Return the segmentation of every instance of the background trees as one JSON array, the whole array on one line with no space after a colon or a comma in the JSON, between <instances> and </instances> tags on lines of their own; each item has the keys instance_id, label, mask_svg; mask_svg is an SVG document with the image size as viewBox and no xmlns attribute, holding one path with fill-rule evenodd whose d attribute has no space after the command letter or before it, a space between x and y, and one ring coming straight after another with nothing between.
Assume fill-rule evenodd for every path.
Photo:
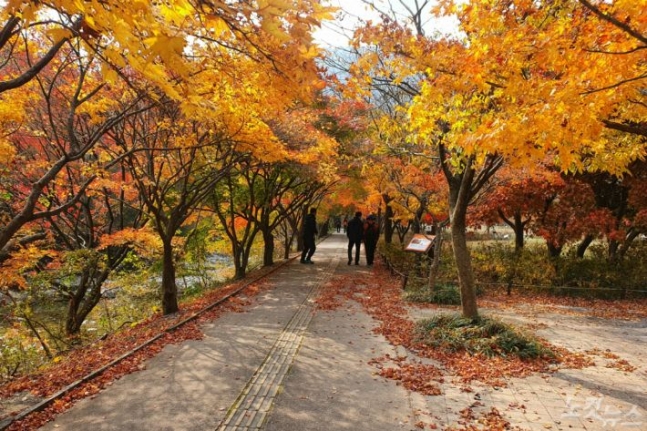
<instances>
[{"instance_id":1,"label":"background trees","mask_svg":"<svg viewBox=\"0 0 647 431\"><path fill-rule=\"evenodd\" d=\"M321 187L313 172L334 176L333 164L322 164L309 172L297 166L332 158L334 139L301 152L288 148L286 137L272 128L281 113L311 104L322 87L311 32L329 12L314 1L285 2L268 1L261 4L177 1L163 3L81 2L56 1L52 3L7 2L1 9L4 26L0 34L0 119L3 129L0 145L0 288L7 298L19 298L28 314L31 297L34 305L58 308L58 299L66 300L66 317L55 323L67 335L77 335L105 293L105 284L116 270L133 269L138 258L151 264L161 257L162 313L179 311L175 266L183 259L185 233L208 213L206 206L217 185L246 159L253 160L267 173L262 217L257 220L267 239L272 238L282 217L294 217L297 205L313 203L321 198L300 183L306 180ZM55 355L54 343L65 342L56 329L44 324L31 326L45 350ZM15 291L28 288L33 297ZM270 244L266 263L272 263ZM285 237L294 238L294 232L285 231ZM286 244L286 254L294 244Z\"/></svg>"},{"instance_id":2,"label":"background trees","mask_svg":"<svg viewBox=\"0 0 647 431\"><path fill-rule=\"evenodd\" d=\"M504 164L532 175L537 166L550 165L563 172L608 172L621 175L632 162L645 156L640 136L640 123L630 105L643 115L644 31L635 19L643 16L645 10L619 2L590 2L586 1L540 2L513 1L484 3L476 2L444 2L435 11L442 14L457 14L461 35L451 38L425 34L423 9L399 8L398 1L384 11L381 22L367 25L356 33L354 45L360 57L353 69L349 87L359 89L356 93L364 97L387 86L408 94L409 98L396 98L396 112L407 114L405 139L388 142L410 155L411 143L421 145L428 156L435 156L447 180L452 242L460 284L463 312L468 317L476 317L478 313L465 231L468 224L467 209ZM393 12L405 9L404 15ZM385 113L389 110L376 103Z\"/></svg>"}]
</instances>

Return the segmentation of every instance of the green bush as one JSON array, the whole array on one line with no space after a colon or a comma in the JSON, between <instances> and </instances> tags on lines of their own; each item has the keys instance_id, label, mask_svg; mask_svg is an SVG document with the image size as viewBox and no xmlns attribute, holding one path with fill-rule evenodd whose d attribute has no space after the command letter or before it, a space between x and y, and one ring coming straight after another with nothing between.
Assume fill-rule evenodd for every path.
<instances>
[{"instance_id":1,"label":"green bush","mask_svg":"<svg viewBox=\"0 0 647 431\"><path fill-rule=\"evenodd\" d=\"M16 375L27 374L34 371L47 361L47 358L40 343L34 338L28 336L19 330L13 328L5 331L0 338L0 382L8 380Z\"/></svg>"},{"instance_id":2,"label":"green bush","mask_svg":"<svg viewBox=\"0 0 647 431\"><path fill-rule=\"evenodd\" d=\"M513 242L471 242L472 265L478 291L489 288L509 288L513 290L541 291L563 296L576 296L605 299L616 299L640 297L647 297L647 289L644 282L647 278L647 243L636 243L622 259L612 260L608 258L608 249L606 244L601 243L590 246L584 258L578 258L574 253L574 248L557 258L550 258L544 243L529 243L520 251L515 251ZM436 278L437 288L431 292L427 291L429 258L405 251L400 243L378 244L378 251L398 275L407 277L407 299L417 302L430 302L444 304L456 304L453 290L444 286L457 285L457 273L449 241L444 241L441 262Z\"/></svg>"},{"instance_id":3,"label":"green bush","mask_svg":"<svg viewBox=\"0 0 647 431\"><path fill-rule=\"evenodd\" d=\"M519 252L515 251L513 245L508 243L498 243L473 247L471 251L474 276L480 286L485 287L492 286L548 292L562 296L578 296L605 299L612 299L647 296L644 281L647 277L647 247L635 247L622 260L609 260L606 246L601 244L590 247L585 258L576 257L573 250L557 258L549 258L544 245L527 246Z\"/></svg>"},{"instance_id":4,"label":"green bush","mask_svg":"<svg viewBox=\"0 0 647 431\"><path fill-rule=\"evenodd\" d=\"M404 299L411 302L420 303L429 303L443 305L461 305L460 293L457 287L453 285L442 285L436 286L432 291L425 286L421 287L408 288L404 295Z\"/></svg>"},{"instance_id":5,"label":"green bush","mask_svg":"<svg viewBox=\"0 0 647 431\"><path fill-rule=\"evenodd\" d=\"M490 283L496 283L504 285L513 284L519 284L529 286L550 286L555 276L555 268L552 262L548 259L546 250L539 247L527 247L517 253L511 244L503 243L497 243L489 245L472 248L472 261L475 279L485 284Z\"/></svg>"},{"instance_id":6,"label":"green bush","mask_svg":"<svg viewBox=\"0 0 647 431\"><path fill-rule=\"evenodd\" d=\"M417 322L415 332L417 341L435 347L452 351L467 351L473 354L483 354L490 357L497 356L516 356L522 359L539 358L555 358L555 353L543 345L535 338L530 335L517 330L512 326L495 319L481 317L475 320L470 319L457 315L442 314L435 317Z\"/></svg>"}]
</instances>

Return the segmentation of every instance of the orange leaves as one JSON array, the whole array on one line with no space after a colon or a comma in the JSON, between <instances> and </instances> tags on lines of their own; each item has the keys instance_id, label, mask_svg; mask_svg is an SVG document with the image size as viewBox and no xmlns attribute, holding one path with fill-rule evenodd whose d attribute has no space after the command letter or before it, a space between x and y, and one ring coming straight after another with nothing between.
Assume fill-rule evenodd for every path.
<instances>
[{"instance_id":1,"label":"orange leaves","mask_svg":"<svg viewBox=\"0 0 647 431\"><path fill-rule=\"evenodd\" d=\"M381 376L391 380L395 380L409 390L431 396L440 395L442 390L433 382L443 383L444 380L442 371L434 365L426 365L419 362L408 362L406 357L399 357L393 358L387 354L383 357L373 359L370 364L375 366L379 369L378 374ZM384 365L389 362L394 363L396 367L389 367Z\"/></svg>"},{"instance_id":2,"label":"orange leaves","mask_svg":"<svg viewBox=\"0 0 647 431\"><path fill-rule=\"evenodd\" d=\"M11 254L11 257L0 265L0 289L5 289L9 287L15 287L26 288L29 286L24 276L35 269L39 264L43 258L50 258L58 256L58 252L38 247L37 245L33 244L23 247Z\"/></svg>"},{"instance_id":3,"label":"orange leaves","mask_svg":"<svg viewBox=\"0 0 647 431\"><path fill-rule=\"evenodd\" d=\"M101 238L101 245L100 250L113 246L129 245L136 249L138 253L143 256L150 257L160 253L162 249L162 244L158 234L146 227L140 229L126 228L113 234L103 235Z\"/></svg>"},{"instance_id":4,"label":"orange leaves","mask_svg":"<svg viewBox=\"0 0 647 431\"><path fill-rule=\"evenodd\" d=\"M374 269L368 279L352 275L336 277L327 284L318 300L319 308L323 310L338 307L343 303L342 299L353 299L361 304L365 310L379 322L376 332L386 337L390 344L403 346L419 357L431 359L438 362L442 367L403 357L392 357L388 355L374 359L369 363L379 369L378 374L386 378L395 380L409 389L429 395L439 394L440 389L436 383L442 383L448 374L453 375L460 383L467 384L476 380L490 385L502 387L506 385L506 379L513 377L523 377L535 373L552 371L557 366L573 368L581 368L594 364L588 355L574 354L562 349L551 346L551 349L558 352L558 360L543 359L525 360L514 357L491 357L471 354L465 351L452 351L428 346L414 341L413 332L414 324L409 318L404 304L401 299L401 290L396 281L392 279L378 267ZM630 365L619 362L611 364L621 369ZM527 298L523 302L527 307Z\"/></svg>"}]
</instances>

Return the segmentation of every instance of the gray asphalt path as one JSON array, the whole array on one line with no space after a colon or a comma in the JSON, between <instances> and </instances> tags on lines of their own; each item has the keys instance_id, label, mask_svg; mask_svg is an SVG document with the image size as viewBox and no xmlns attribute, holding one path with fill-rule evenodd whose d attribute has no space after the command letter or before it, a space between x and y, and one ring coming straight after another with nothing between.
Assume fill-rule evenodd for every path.
<instances>
[{"instance_id":1,"label":"gray asphalt path","mask_svg":"<svg viewBox=\"0 0 647 431\"><path fill-rule=\"evenodd\" d=\"M407 391L393 382L379 377L369 360L388 354L394 356L405 353L388 344L384 338L372 332L377 323L354 302L348 302L334 311L315 311L313 305L319 289L333 276L350 272L369 272L372 268L346 264L346 240L344 234L334 234L318 246L313 265L304 265L295 260L272 274L268 282L274 287L256 296L243 312L226 314L203 327L205 339L167 346L140 371L124 377L94 397L83 400L41 429L48 430L174 430L227 430L304 431L343 430L364 431L419 430L420 423L426 429L461 429L461 410L471 406L478 414L496 408L510 423L511 429L532 430L647 430L647 373L646 322L619 322L528 313L502 313L485 309L483 314L496 313L512 322L539 324L539 333L553 343L575 350L609 349L639 368L631 374L609 366L610 360L599 360L596 367L510 380L504 389L473 385L474 392L465 392L449 375L441 386L441 396L425 396ZM411 309L412 317L425 317L436 311Z\"/></svg>"}]
</instances>

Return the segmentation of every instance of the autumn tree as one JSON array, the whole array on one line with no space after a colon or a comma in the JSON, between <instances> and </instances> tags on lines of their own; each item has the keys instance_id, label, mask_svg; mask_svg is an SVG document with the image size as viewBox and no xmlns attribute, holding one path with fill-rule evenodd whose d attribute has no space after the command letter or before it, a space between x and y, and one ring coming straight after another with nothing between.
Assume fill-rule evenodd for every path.
<instances>
[{"instance_id":1,"label":"autumn tree","mask_svg":"<svg viewBox=\"0 0 647 431\"><path fill-rule=\"evenodd\" d=\"M204 70L223 70L219 65L230 55L222 56L225 51L266 66L256 73L282 76L296 88L308 88L312 83L316 68L312 60L318 53L312 42L311 32L330 12L314 1L297 1L289 4L273 0L253 5L242 2L230 3L178 0L162 3L124 3L120 1L80 2L57 0L51 3L7 1L1 12L4 23L0 37L0 49L5 60L0 67L0 93L10 90L17 94L0 99L0 111L10 114L3 117L5 130L12 130L19 121L22 110L20 103L27 96L23 87L47 67L55 69L54 59L60 58L61 48L67 44L77 45L89 56L100 59L93 67L101 71L104 86L124 79L137 94L144 95L154 92L178 101L185 110L210 109L206 100L211 96L202 83L205 77ZM23 211L0 228L0 250L4 250L20 228L34 217L32 206L45 182L51 181L70 158L82 157L83 152L69 155L35 186ZM15 151L8 139L1 139L0 154L5 159L13 158ZM79 151L87 152L92 146L87 146Z\"/></svg>"},{"instance_id":2,"label":"autumn tree","mask_svg":"<svg viewBox=\"0 0 647 431\"><path fill-rule=\"evenodd\" d=\"M482 91L465 81L462 88L451 87L455 84L448 80L434 96L445 110L452 109L456 119L448 117L435 117L432 128L421 130L416 123L421 116L433 115L427 106L412 107L425 96L425 76L433 75L432 68L445 67L439 77L460 76L462 63L455 60L466 53L465 48L456 42L431 40L424 36L422 10L418 9L413 13L410 27L385 13L382 23L374 26L370 24L358 32L354 43L356 47L374 47L369 49L363 48L361 59L355 63L353 85L362 87L367 82L378 88L398 88L396 95L403 95L407 97L392 98L395 102L394 108L399 115L412 119L408 132L396 134L402 137L389 142L393 147L400 148L403 155L421 152L432 164L439 163L449 187L449 208L453 248L458 270L464 314L469 317L478 316L474 285L465 233L467 206L502 164L502 158L495 154L480 159L459 151L451 141L452 123L459 119L462 130L466 129L471 114L480 121L482 113L488 111L488 102ZM455 90L460 90L460 99L454 95L454 100L461 101L460 105L452 107L450 94L457 94ZM426 54L432 52L443 53L430 65L430 58ZM436 148L436 155L426 152L425 147ZM459 158L452 161L453 154Z\"/></svg>"},{"instance_id":3,"label":"autumn tree","mask_svg":"<svg viewBox=\"0 0 647 431\"><path fill-rule=\"evenodd\" d=\"M206 44L216 43L253 58L272 61L275 41L285 43L289 40L296 45L308 44L312 41L311 32L322 20L330 17L330 11L314 1L304 0L287 3L276 0L270 0L257 4L236 2L173 0L162 3L151 2L127 3L113 0L80 2L61 0L45 3L10 0L3 6L0 17L4 23L0 35L0 49L8 60L4 66L11 64L14 55L31 51L36 46L46 47L29 63L30 67L20 71L8 71L3 67L0 92L18 88L37 75L57 54L65 42L76 39L83 40L88 51L100 56L105 67L104 72L112 76L119 74L123 76L127 69L135 70L171 97L188 96L180 91L178 85L195 71L191 60L187 61L186 52L192 42L198 40ZM300 72L285 68L285 72L294 76ZM194 90L189 84L182 89L190 93ZM298 52L290 55L296 57L304 55Z\"/></svg>"},{"instance_id":4,"label":"autumn tree","mask_svg":"<svg viewBox=\"0 0 647 431\"><path fill-rule=\"evenodd\" d=\"M7 259L21 248L29 245L32 241L44 238L49 229L38 221L50 220L68 211L73 211L87 194L88 186L98 178L100 170L109 166L112 160L103 159L95 163L97 156L96 148L113 126L135 112L133 108L137 98L127 94L123 94L123 103L119 104L114 94L110 93L96 72L96 58L82 54L81 47L70 42L62 50L66 55L51 61L49 68L23 87L31 92L31 98L21 98L15 91L13 102L18 104L20 117L10 117L6 125L12 126L8 137L12 150L11 157L3 161L2 180L0 184L2 188L2 224L0 228L0 261Z\"/></svg>"},{"instance_id":5,"label":"autumn tree","mask_svg":"<svg viewBox=\"0 0 647 431\"><path fill-rule=\"evenodd\" d=\"M541 216L556 198L563 187L564 182L559 173L552 169L536 167L532 172L526 169L511 169L506 167L502 169L500 173L479 198L469 213L469 224L473 226L492 226L502 222L510 227L514 233L515 252L520 253L524 246L525 235L534 219Z\"/></svg>"},{"instance_id":6,"label":"autumn tree","mask_svg":"<svg viewBox=\"0 0 647 431\"><path fill-rule=\"evenodd\" d=\"M176 247L175 240L179 230L200 207L221 180L228 175L237 157L231 137L223 129L222 125L186 118L175 103L168 101L125 121L111 133L111 137L119 148L119 155L127 166L132 187L136 188L146 210L161 241L163 249L162 296L163 314L178 312L178 303L176 279Z\"/></svg>"},{"instance_id":7,"label":"autumn tree","mask_svg":"<svg viewBox=\"0 0 647 431\"><path fill-rule=\"evenodd\" d=\"M375 56L365 56L358 66L372 71L377 64L381 69L380 79L390 79L393 83L406 82L407 77L416 77L419 84L414 100L407 106L411 127L418 141L436 149L448 182L453 249L457 263L464 315L475 318L478 314L469 255L465 239L465 218L467 206L502 165L504 161L514 167L531 167L548 156L563 171L600 170L622 170L642 153L635 137L623 138L608 131L611 112L627 112L632 100L640 100L640 82L642 32L631 26L622 26L624 16L641 17L645 9L623 3L593 5L588 2L534 2L516 1L483 4L476 2L445 2L437 9L456 14L460 22L460 39L433 39L424 36L418 14L413 14L412 26L407 27L391 17L378 26L366 26L357 39L357 44L374 44L383 54L380 64L374 61ZM620 122L628 128L630 121L626 114ZM622 61L610 60L622 54ZM611 97L606 90L617 89Z\"/></svg>"},{"instance_id":8,"label":"autumn tree","mask_svg":"<svg viewBox=\"0 0 647 431\"><path fill-rule=\"evenodd\" d=\"M340 129L333 130L328 112L328 99L319 94L313 106L295 107L267 121L276 137L284 143L287 151L287 158L285 162L275 164L272 169L273 198L268 200L260 226L265 245L264 264L271 264L271 254L268 246L273 239L273 232L281 226L290 229L283 229L283 234L286 253L291 249L294 238L298 237L297 250L301 249L299 230L300 222L310 208L331 192L331 189L338 180L338 164ZM320 234L325 235L326 222L324 222Z\"/></svg>"}]
</instances>

